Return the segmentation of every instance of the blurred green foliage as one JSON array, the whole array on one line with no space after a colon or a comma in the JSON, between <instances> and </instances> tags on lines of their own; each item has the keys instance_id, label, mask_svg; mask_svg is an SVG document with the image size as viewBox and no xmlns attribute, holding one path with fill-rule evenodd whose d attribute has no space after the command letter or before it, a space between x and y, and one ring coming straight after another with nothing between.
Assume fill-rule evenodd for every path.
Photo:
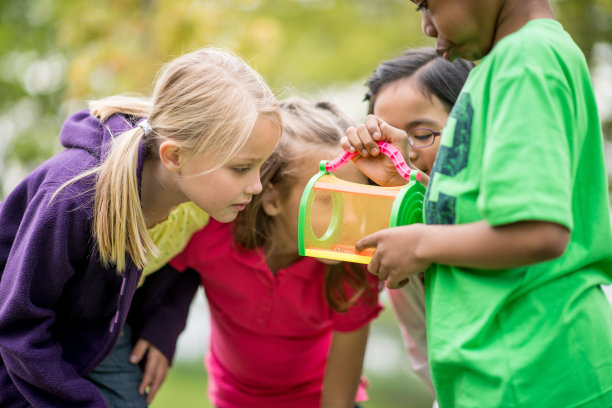
<instances>
[{"instance_id":1,"label":"blurred green foliage","mask_svg":"<svg viewBox=\"0 0 612 408\"><path fill-rule=\"evenodd\" d=\"M156 73L163 63L185 52L209 45L231 48L250 62L266 79L276 93L281 94L284 89L299 89L304 92L331 84L349 82L367 76L382 59L389 58L405 47L432 43L421 35L419 17L405 0L113 0L103 2L91 0L3 0L0 4L0 198L5 197L7 170L17 165L23 167L23 174L60 149L57 137L63 119L74 110L85 107L88 100L120 93L150 94Z\"/></svg>"},{"instance_id":2,"label":"blurred green foliage","mask_svg":"<svg viewBox=\"0 0 612 408\"><path fill-rule=\"evenodd\" d=\"M404 48L434 44L421 33L420 17L409 0L109 0L105 2L90 0L2 0L0 8L0 199L6 195L8 170L18 165L24 173L58 150L57 133L66 114L85 106L87 100L119 93L150 94L155 74L163 63L185 52L207 45L229 47L244 57L263 75L277 94L282 95L286 89L307 93L326 87L365 79L381 60L395 56ZM588 57L596 41L612 41L612 0L558 0L553 2L559 17L573 35Z\"/></svg>"}]
</instances>

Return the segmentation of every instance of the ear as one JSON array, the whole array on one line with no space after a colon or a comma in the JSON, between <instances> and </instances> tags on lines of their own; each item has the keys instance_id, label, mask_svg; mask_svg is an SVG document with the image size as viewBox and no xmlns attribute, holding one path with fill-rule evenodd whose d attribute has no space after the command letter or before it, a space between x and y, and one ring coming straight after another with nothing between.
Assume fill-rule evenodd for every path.
<instances>
[{"instance_id":1,"label":"ear","mask_svg":"<svg viewBox=\"0 0 612 408\"><path fill-rule=\"evenodd\" d=\"M261 194L262 194L261 201L262 207L266 214L273 217L277 215L281 212L281 202L280 197L278 191L273 184L269 183Z\"/></svg>"},{"instance_id":2,"label":"ear","mask_svg":"<svg viewBox=\"0 0 612 408\"><path fill-rule=\"evenodd\" d=\"M170 171L176 173L180 174L181 169L180 156L180 148L178 144L174 141L170 140L166 140L160 144L159 149L159 154L160 160L163 166Z\"/></svg>"}]
</instances>

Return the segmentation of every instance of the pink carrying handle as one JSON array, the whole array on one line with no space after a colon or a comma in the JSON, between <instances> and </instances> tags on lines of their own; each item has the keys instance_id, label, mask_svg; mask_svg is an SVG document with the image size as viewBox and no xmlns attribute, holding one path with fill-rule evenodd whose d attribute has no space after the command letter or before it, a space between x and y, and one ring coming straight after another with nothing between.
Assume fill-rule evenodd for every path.
<instances>
[{"instance_id":1,"label":"pink carrying handle","mask_svg":"<svg viewBox=\"0 0 612 408\"><path fill-rule=\"evenodd\" d=\"M391 159L399 174L406 179L410 178L411 169L407 164L401 153L392 145L390 143L379 141L377 144L381 152ZM326 163L326 171L331 172L336 171L347 163L350 159L358 154L357 152L345 152L335 159ZM417 172L416 180L420 180L421 176L421 172Z\"/></svg>"}]
</instances>

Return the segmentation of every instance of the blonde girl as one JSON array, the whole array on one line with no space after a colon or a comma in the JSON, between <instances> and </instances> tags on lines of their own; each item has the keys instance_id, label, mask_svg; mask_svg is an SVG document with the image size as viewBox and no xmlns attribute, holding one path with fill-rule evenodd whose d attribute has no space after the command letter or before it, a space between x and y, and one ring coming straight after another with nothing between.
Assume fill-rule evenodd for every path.
<instances>
[{"instance_id":1,"label":"blonde girl","mask_svg":"<svg viewBox=\"0 0 612 408\"><path fill-rule=\"evenodd\" d=\"M165 220L172 209L183 202L192 201L212 217L222 222L231 222L260 190L259 167L272 152L280 134L280 122L275 99L263 80L242 60L226 51L206 48L175 58L160 71L151 99L116 97L91 103L90 111L81 111L69 117L62 128L60 139L66 149L36 168L0 205L0 390L0 407L33 406L93 407L108 406L97 387L84 378L115 347L146 261L164 251L149 238L148 229Z\"/></svg>"},{"instance_id":2,"label":"blonde girl","mask_svg":"<svg viewBox=\"0 0 612 408\"><path fill-rule=\"evenodd\" d=\"M172 261L171 265L180 270L194 267L200 274L211 313L211 331L210 348L206 360L209 382L209 398L216 408L355 407L355 402L366 399L365 390L360 381L369 325L381 309L377 301L378 281L367 273L363 266L327 265L313 258L300 257L298 251L298 210L301 195L308 180L317 172L319 161L336 158L342 151L338 142L350 123L332 104L323 102L316 104L292 98L281 103L283 135L273 155L262 167L263 192L253 200L232 226L211 221L202 231L195 234L184 251ZM368 180L351 164L337 173L339 177L364 184Z\"/></svg>"}]
</instances>

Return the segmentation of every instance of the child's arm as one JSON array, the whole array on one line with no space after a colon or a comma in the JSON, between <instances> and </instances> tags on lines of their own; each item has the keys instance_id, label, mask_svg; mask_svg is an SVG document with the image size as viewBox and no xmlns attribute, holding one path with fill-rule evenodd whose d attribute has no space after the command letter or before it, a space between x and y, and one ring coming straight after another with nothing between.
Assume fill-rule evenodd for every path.
<instances>
[{"instance_id":1,"label":"child's arm","mask_svg":"<svg viewBox=\"0 0 612 408\"><path fill-rule=\"evenodd\" d=\"M489 269L505 269L519 267L552 259L562 255L569 240L569 231L562 225L550 222L536 221L527 221L493 227L485 221L456 225L432 225L416 224L382 230L364 238L357 242L356 247L359 251L369 247L377 248L367 270L385 280L388 288L397 288L403 286L411 275L424 271L433 263L445 264L465 267Z\"/></svg>"},{"instance_id":2,"label":"child's arm","mask_svg":"<svg viewBox=\"0 0 612 408\"><path fill-rule=\"evenodd\" d=\"M424 271L433 263L477 268L498 269L514 268L552 259L562 255L569 240L569 231L562 225L549 222L528 221L494 227L484 221L460 225L424 225L420 224L383 230L357 241L356 249L360 250L370 247L377 249L368 267L369 271L386 281L387 288L395 288L403 286L411 275ZM391 179L390 175L394 170L384 164L378 157L375 140L401 140L401 130L393 128L377 117L369 115L361 126L347 130L347 136L342 139L342 145L345 150L362 152L356 164L369 177L381 185L394 185L383 181Z\"/></svg>"},{"instance_id":3,"label":"child's arm","mask_svg":"<svg viewBox=\"0 0 612 408\"><path fill-rule=\"evenodd\" d=\"M136 293L130 312L129 318L138 339L129 361L135 364L140 363L143 368L143 378L138 390L142 394L147 390L147 403L151 402L164 380L174 355L177 339L185 326L190 305L199 285L200 279L199 274L191 269L181 273L167 264L165 267L147 277L146 281ZM146 353L146 360L142 361Z\"/></svg>"},{"instance_id":4,"label":"child's arm","mask_svg":"<svg viewBox=\"0 0 612 408\"><path fill-rule=\"evenodd\" d=\"M369 325L367 324L359 329L351 332L344 332L334 331L333 334L324 377L321 402L321 408L327 408L333 407L342 408L351 408L355 406L355 398L360 381L367 340L369 332Z\"/></svg>"},{"instance_id":5,"label":"child's arm","mask_svg":"<svg viewBox=\"0 0 612 408\"><path fill-rule=\"evenodd\" d=\"M146 400L149 405L151 403L166 377L170 364L168 358L157 348L147 340L140 338L132 350L129 363L136 364L140 363L146 354L146 361L142 380L137 391L142 395L147 391L147 396Z\"/></svg>"}]
</instances>

